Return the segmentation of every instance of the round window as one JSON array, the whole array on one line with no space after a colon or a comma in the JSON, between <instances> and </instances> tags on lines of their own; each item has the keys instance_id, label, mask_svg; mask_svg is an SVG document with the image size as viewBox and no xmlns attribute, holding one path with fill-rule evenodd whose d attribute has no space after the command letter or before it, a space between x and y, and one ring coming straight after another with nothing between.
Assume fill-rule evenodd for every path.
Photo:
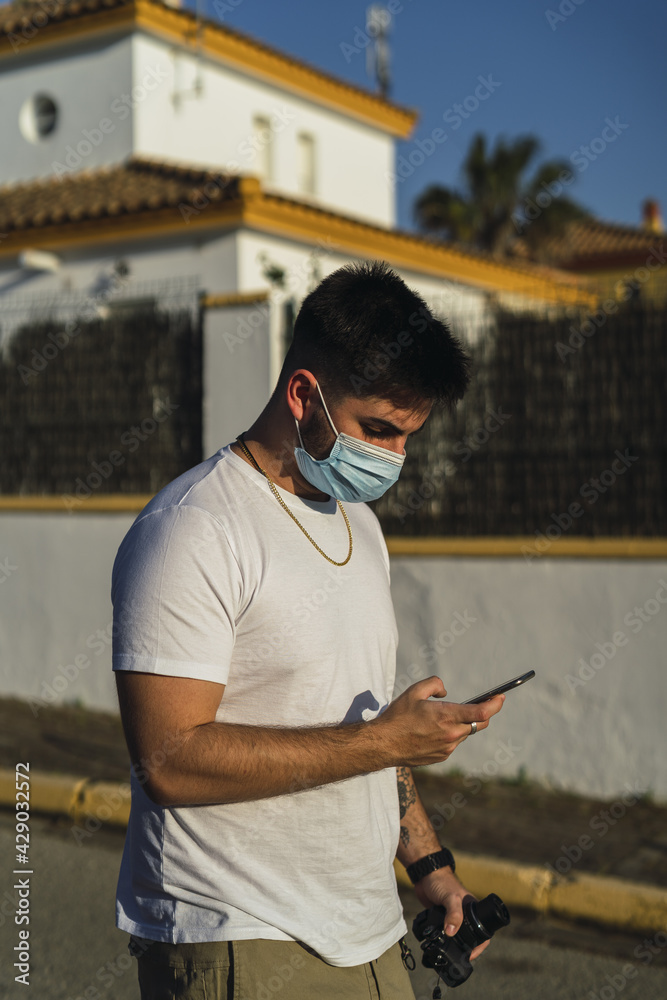
<instances>
[{"instance_id":1,"label":"round window","mask_svg":"<svg viewBox=\"0 0 667 1000\"><path fill-rule=\"evenodd\" d=\"M58 107L52 98L45 94L37 94L25 101L21 109L19 117L19 123L22 134L28 141L36 143L52 134L56 128L58 119Z\"/></svg>"}]
</instances>

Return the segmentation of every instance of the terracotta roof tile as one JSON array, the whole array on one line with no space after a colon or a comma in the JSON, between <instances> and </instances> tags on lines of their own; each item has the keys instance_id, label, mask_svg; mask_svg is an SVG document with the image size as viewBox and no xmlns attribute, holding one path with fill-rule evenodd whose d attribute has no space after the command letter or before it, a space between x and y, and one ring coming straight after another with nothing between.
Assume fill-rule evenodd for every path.
<instances>
[{"instance_id":1,"label":"terracotta roof tile","mask_svg":"<svg viewBox=\"0 0 667 1000\"><path fill-rule=\"evenodd\" d=\"M36 228L73 221L154 211L187 203L208 183L207 196L215 195L216 200L235 199L238 195L238 178L227 176L214 171L136 158L132 158L122 165L74 173L58 179L36 180L21 184L0 187L0 232L9 233L13 230Z\"/></svg>"},{"instance_id":2,"label":"terracotta roof tile","mask_svg":"<svg viewBox=\"0 0 667 1000\"><path fill-rule=\"evenodd\" d=\"M50 22L57 22L71 19L97 11L126 5L127 0L57 0L15 0L15 2L0 6L0 35L6 35L20 31L23 27L43 27Z\"/></svg>"},{"instance_id":3,"label":"terracotta roof tile","mask_svg":"<svg viewBox=\"0 0 667 1000\"><path fill-rule=\"evenodd\" d=\"M256 196L270 212L290 209L303 216L305 225L319 224L311 232L328 233L332 228L334 241L338 223L345 228L345 240L354 231L367 248L369 238L386 236L398 242L397 252L411 253L416 250L428 259L430 244L436 252L440 245L415 233L390 230L316 206L273 193L262 192L256 177L232 176L192 166L132 157L123 164L73 173L60 179L37 179L24 183L0 187L0 232L14 238L17 246L30 245L37 235L48 238L49 227L97 221L94 231L103 232L107 218L111 230L119 216L152 223L161 212L166 229L180 229L184 218L178 207L202 204L202 195L207 201L251 203ZM521 275L529 282L543 281L553 289L564 288L587 295L588 279L555 268L526 261L513 261L451 245L456 273L461 261L467 262L466 273L483 271L485 282L499 280L502 289L509 270L515 287L521 288ZM215 224L214 212L209 220Z\"/></svg>"},{"instance_id":4,"label":"terracotta roof tile","mask_svg":"<svg viewBox=\"0 0 667 1000\"><path fill-rule=\"evenodd\" d=\"M622 258L647 256L652 248L659 244L665 234L655 233L643 228L633 227L596 220L582 220L570 223L563 235L551 239L544 244L544 250L550 260L559 267L570 267L603 264L606 257L609 262Z\"/></svg>"}]
</instances>

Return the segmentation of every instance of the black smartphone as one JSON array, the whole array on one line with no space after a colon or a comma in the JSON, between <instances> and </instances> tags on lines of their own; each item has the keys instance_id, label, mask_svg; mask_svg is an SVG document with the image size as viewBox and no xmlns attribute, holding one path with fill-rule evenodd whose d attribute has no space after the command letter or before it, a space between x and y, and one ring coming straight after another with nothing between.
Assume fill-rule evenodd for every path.
<instances>
[{"instance_id":1,"label":"black smartphone","mask_svg":"<svg viewBox=\"0 0 667 1000\"><path fill-rule=\"evenodd\" d=\"M518 676L513 679L468 700L461 704L478 704L490 699L494 696L503 693L516 687L531 679L535 674L534 669Z\"/></svg>"}]
</instances>

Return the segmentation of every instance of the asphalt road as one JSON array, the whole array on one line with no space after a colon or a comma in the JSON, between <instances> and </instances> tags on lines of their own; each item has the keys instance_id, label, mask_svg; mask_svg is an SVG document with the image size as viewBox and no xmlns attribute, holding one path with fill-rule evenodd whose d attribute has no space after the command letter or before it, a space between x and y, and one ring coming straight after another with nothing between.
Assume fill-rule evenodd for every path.
<instances>
[{"instance_id":1,"label":"asphalt road","mask_svg":"<svg viewBox=\"0 0 667 1000\"><path fill-rule=\"evenodd\" d=\"M127 953L127 935L114 928L114 895L123 842L123 832L103 829L78 847L67 821L33 817L30 822L30 875L15 875L14 816L0 812L0 996L9 1000L139 1000L135 963ZM645 935L626 935L539 918L530 913L512 913L512 925L498 934L468 981L454 992L443 988L442 995L468 1000L510 997L515 1000L597 1000L664 1000L667 993L667 934L661 935L647 947L642 944ZM19 898L14 882L30 879L30 966L29 987L14 981L17 970L13 968L21 926L13 921ZM421 966L419 948L411 934L408 938L419 965L412 975L416 1000L431 1000L434 974ZM411 890L402 894L408 925L420 907ZM275 993L276 1000L290 1000L286 987Z\"/></svg>"}]
</instances>

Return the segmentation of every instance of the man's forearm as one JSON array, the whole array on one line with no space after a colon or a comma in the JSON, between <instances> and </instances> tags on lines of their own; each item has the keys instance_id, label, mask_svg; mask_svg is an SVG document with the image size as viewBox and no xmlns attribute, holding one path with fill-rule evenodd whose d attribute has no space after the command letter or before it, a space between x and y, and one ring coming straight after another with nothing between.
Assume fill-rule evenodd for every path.
<instances>
[{"instance_id":1,"label":"man's forearm","mask_svg":"<svg viewBox=\"0 0 667 1000\"><path fill-rule=\"evenodd\" d=\"M469 733L471 713L481 729L503 703L468 706L436 701L446 693L440 679L432 676L409 687L372 721L342 725L284 728L215 722L215 716L225 689L223 684L121 669L117 673L117 687L124 732L137 777L155 803L166 806L240 802L285 794L393 767L424 765L445 761ZM408 833L413 840L424 818L422 805L406 819Z\"/></svg>"},{"instance_id":2,"label":"man's forearm","mask_svg":"<svg viewBox=\"0 0 667 1000\"><path fill-rule=\"evenodd\" d=\"M397 852L397 858L403 865L407 866L427 855L438 851L441 846L436 833L427 815L416 788L411 769L407 767L397 767L397 776L401 824L399 846Z\"/></svg>"},{"instance_id":3,"label":"man's forearm","mask_svg":"<svg viewBox=\"0 0 667 1000\"><path fill-rule=\"evenodd\" d=\"M176 747L160 765L144 768L147 793L159 804L165 806L225 803L253 800L284 794L365 774L395 765L388 743L373 722L306 728L274 728L212 722L195 727L179 737Z\"/></svg>"}]
</instances>

